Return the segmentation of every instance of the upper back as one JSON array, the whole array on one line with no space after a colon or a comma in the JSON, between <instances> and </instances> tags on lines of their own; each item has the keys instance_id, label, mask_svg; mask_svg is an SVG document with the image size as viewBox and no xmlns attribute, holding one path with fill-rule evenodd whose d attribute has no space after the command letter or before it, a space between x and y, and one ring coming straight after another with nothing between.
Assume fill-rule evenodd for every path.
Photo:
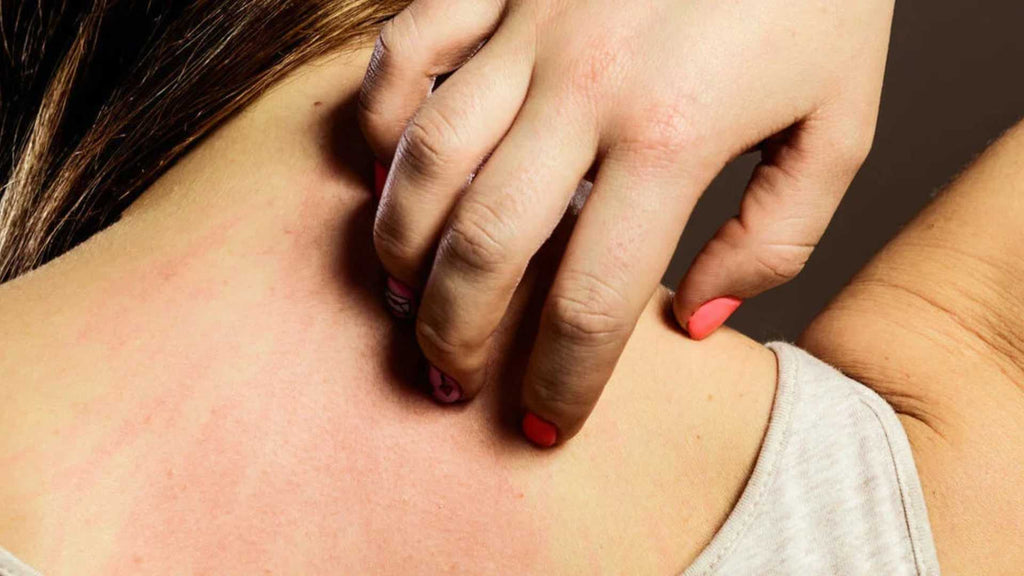
<instances>
[{"instance_id":1,"label":"upper back","mask_svg":"<svg viewBox=\"0 0 1024 576\"><path fill-rule=\"evenodd\" d=\"M289 573L528 572L671 572L681 570L711 538L734 504L753 466L771 407L775 367L770 351L728 331L699 346L679 336L664 315L664 294L654 298L586 431L561 450L541 454L522 441L509 423L518 417L514 373L469 405L443 410L414 389L422 369L409 328L393 324L380 302L381 280L369 240L373 211L353 135L342 163L331 157L338 121L358 85L364 54L309 68L227 124L163 177L118 224L38 271L0 287L0 407L0 468L0 544L47 573L251 573L267 569ZM524 332L510 324L499 339L507 352Z\"/></svg>"}]
</instances>

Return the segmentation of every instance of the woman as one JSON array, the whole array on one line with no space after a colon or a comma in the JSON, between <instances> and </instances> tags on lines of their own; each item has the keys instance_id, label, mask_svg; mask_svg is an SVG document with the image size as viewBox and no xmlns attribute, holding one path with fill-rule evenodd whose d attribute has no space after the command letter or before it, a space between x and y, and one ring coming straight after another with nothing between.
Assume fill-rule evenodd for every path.
<instances>
[{"instance_id":1,"label":"woman","mask_svg":"<svg viewBox=\"0 0 1024 576\"><path fill-rule=\"evenodd\" d=\"M660 293L648 304L600 405L572 444L541 454L518 441L518 379L551 269L542 261L525 280L488 356L503 368L476 403L441 412L411 386L420 372L409 328L392 325L378 296L384 285L371 243L374 206L369 155L357 135L353 107L382 10L351 2L344 13L311 4L282 11L224 2L209 14L167 15L140 66L150 74L129 74L108 94L72 91L79 68L60 66L45 100L57 114L38 117L37 145L22 147L5 201L5 240L14 275L88 235L89 241L0 287L0 468L0 545L44 573L580 573L935 573L937 560L948 573L1012 573L1020 564L1022 448L1020 236L1024 128L1015 129L878 257L810 328L801 344L865 383L863 388L786 344L765 348L729 330L698 343L681 338L668 319L669 295ZM299 21L294 51L266 47L266 30L289 31ZM25 570L6 554L0 568ZM118 222L93 235L128 203ZM99 110L95 129L81 118ZM104 53L115 61L131 48Z\"/></svg>"}]
</instances>

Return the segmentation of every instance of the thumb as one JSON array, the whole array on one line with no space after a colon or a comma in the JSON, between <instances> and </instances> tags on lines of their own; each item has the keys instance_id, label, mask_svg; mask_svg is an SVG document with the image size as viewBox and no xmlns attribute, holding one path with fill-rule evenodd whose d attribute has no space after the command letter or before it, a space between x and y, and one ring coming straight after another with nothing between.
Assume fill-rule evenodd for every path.
<instances>
[{"instance_id":1,"label":"thumb","mask_svg":"<svg viewBox=\"0 0 1024 576\"><path fill-rule=\"evenodd\" d=\"M739 214L724 224L698 255L680 284L673 305L676 318L693 339L703 339L720 327L744 300L792 279L802 270L828 225L845 192L870 149L872 130L862 132L857 126L812 116L765 143L762 149L762 161L756 168L743 198Z\"/></svg>"}]
</instances>

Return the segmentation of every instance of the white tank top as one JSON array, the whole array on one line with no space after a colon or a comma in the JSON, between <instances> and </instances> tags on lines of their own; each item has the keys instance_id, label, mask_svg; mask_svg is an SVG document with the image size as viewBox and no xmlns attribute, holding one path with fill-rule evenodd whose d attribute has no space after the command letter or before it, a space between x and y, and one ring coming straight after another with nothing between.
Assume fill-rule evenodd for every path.
<instances>
[{"instance_id":1,"label":"white tank top","mask_svg":"<svg viewBox=\"0 0 1024 576\"><path fill-rule=\"evenodd\" d=\"M790 344L774 343L768 345L778 357L779 379L768 430L751 478L727 521L683 576L774 574L811 575L937 575L939 568L921 486L906 434L893 409L878 394Z\"/></svg>"},{"instance_id":2,"label":"white tank top","mask_svg":"<svg viewBox=\"0 0 1024 576\"><path fill-rule=\"evenodd\" d=\"M752 475L738 503L712 541L683 576L730 575L936 575L939 569L920 483L905 433L893 409L872 391L797 348L785 343L768 344L779 360L779 379L767 433ZM0 548L0 576L39 576L36 572Z\"/></svg>"}]
</instances>

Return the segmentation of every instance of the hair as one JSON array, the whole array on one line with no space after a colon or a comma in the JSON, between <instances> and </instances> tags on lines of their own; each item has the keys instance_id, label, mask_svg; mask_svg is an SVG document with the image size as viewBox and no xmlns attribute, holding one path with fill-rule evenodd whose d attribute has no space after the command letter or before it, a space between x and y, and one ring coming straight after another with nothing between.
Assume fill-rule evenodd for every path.
<instances>
[{"instance_id":1,"label":"hair","mask_svg":"<svg viewBox=\"0 0 1024 576\"><path fill-rule=\"evenodd\" d=\"M411 0L93 0L89 2L0 0L0 255L0 284L54 259L117 220L131 202L200 139L290 71L313 58L371 41L380 24L400 11Z\"/></svg>"}]
</instances>

